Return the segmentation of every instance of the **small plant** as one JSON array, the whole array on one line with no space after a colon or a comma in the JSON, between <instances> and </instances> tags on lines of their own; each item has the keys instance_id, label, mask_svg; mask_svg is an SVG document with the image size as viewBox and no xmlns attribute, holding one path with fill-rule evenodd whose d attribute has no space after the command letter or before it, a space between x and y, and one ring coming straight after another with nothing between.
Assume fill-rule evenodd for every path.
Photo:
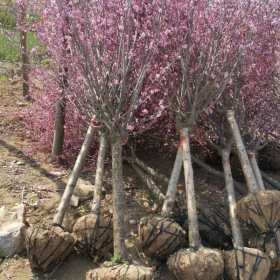
<instances>
[{"instance_id":1,"label":"small plant","mask_svg":"<svg viewBox=\"0 0 280 280\"><path fill-rule=\"evenodd\" d=\"M123 264L124 262L124 261L121 256L121 255L117 253L118 254L113 254L115 255L111 258L111 262L115 264Z\"/></svg>"}]
</instances>

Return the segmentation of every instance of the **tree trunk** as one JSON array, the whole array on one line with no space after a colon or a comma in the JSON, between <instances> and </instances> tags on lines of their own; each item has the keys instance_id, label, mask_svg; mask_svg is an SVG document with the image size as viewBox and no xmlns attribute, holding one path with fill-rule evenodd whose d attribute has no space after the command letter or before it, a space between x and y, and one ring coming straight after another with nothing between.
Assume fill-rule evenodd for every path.
<instances>
[{"instance_id":1,"label":"tree trunk","mask_svg":"<svg viewBox=\"0 0 280 280\"><path fill-rule=\"evenodd\" d=\"M236 201L234 189L233 180L230 163L230 153L229 149L223 148L222 151L222 162L224 171L225 179L225 183L227 191L229 204L230 216L230 220L232 231L234 248L243 247L243 241L239 222L236 215Z\"/></svg>"},{"instance_id":2,"label":"tree trunk","mask_svg":"<svg viewBox=\"0 0 280 280\"><path fill-rule=\"evenodd\" d=\"M63 97L61 97L56 103L55 114L55 118L54 133L52 149L52 155L54 156L60 156L63 150L64 138L64 134L65 114L65 101Z\"/></svg>"},{"instance_id":3,"label":"tree trunk","mask_svg":"<svg viewBox=\"0 0 280 280\"><path fill-rule=\"evenodd\" d=\"M84 164L86 157L88 153L93 139L94 133L94 129L90 126L87 131L87 133L84 141L78 156L75 163L74 167L68 180L67 185L65 189L58 208L53 220L53 224L61 225L66 211L73 193L82 168Z\"/></svg>"},{"instance_id":4,"label":"tree trunk","mask_svg":"<svg viewBox=\"0 0 280 280\"><path fill-rule=\"evenodd\" d=\"M191 159L191 155L189 139L189 128L184 128L180 130L180 141L182 148L183 168L184 166L185 183L187 198L188 219L189 233L189 241L190 247L194 249L198 249L201 245L201 241L199 233L198 219L195 194L194 186L193 171Z\"/></svg>"},{"instance_id":5,"label":"tree trunk","mask_svg":"<svg viewBox=\"0 0 280 280\"><path fill-rule=\"evenodd\" d=\"M99 213L101 201L102 186L103 182L104 168L105 158L108 144L107 140L107 136L104 132L100 132L100 139L98 156L97 163L95 179L94 192L94 198L92 204L92 213L98 215Z\"/></svg>"},{"instance_id":6,"label":"tree trunk","mask_svg":"<svg viewBox=\"0 0 280 280\"><path fill-rule=\"evenodd\" d=\"M126 208L123 177L122 154L122 141L120 133L115 133L110 137L112 137L111 141L112 155L112 174L113 196L113 213L114 247L114 255L123 259L126 260L127 257L125 245L125 234L126 230L124 217Z\"/></svg>"},{"instance_id":7,"label":"tree trunk","mask_svg":"<svg viewBox=\"0 0 280 280\"><path fill-rule=\"evenodd\" d=\"M267 182L274 188L275 188L280 191L280 182L276 180L266 173L262 171L262 173L261 171L262 176L266 182Z\"/></svg>"},{"instance_id":8,"label":"tree trunk","mask_svg":"<svg viewBox=\"0 0 280 280\"><path fill-rule=\"evenodd\" d=\"M256 157L256 153L254 152L249 152L248 154L253 171L258 184L259 190L265 190L265 188L263 180L260 169L259 168L258 163Z\"/></svg>"},{"instance_id":9,"label":"tree trunk","mask_svg":"<svg viewBox=\"0 0 280 280\"><path fill-rule=\"evenodd\" d=\"M232 111L228 111L227 113L227 117L231 130L237 149L238 156L240 161L244 176L245 176L246 181L248 188L250 192L257 192L258 190L258 185L256 180L245 148L244 144L242 140L241 134L234 116L234 112Z\"/></svg>"},{"instance_id":10,"label":"tree trunk","mask_svg":"<svg viewBox=\"0 0 280 280\"><path fill-rule=\"evenodd\" d=\"M176 199L177 185L180 175L182 168L183 163L182 156L182 149L179 145L177 152L176 158L174 164L169 182L168 187L166 194L164 203L163 205L161 214L164 216L169 216L171 213L173 209L175 202Z\"/></svg>"},{"instance_id":11,"label":"tree trunk","mask_svg":"<svg viewBox=\"0 0 280 280\"><path fill-rule=\"evenodd\" d=\"M29 58L28 54L27 37L27 32L25 31L21 31L20 34L20 43L21 49L22 65L22 69L23 87L23 96L27 98L29 97ZM23 13L25 14L25 10Z\"/></svg>"}]
</instances>

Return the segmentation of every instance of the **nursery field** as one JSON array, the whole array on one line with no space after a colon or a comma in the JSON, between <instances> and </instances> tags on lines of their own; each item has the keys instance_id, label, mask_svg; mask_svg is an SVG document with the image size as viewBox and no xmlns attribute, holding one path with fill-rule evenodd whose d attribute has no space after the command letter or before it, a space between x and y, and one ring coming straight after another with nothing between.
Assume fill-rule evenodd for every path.
<instances>
[{"instance_id":1,"label":"nursery field","mask_svg":"<svg viewBox=\"0 0 280 280\"><path fill-rule=\"evenodd\" d=\"M49 163L48 155L43 153L35 153L31 152L31 147L36 144L29 138L24 125L19 114L30 105L22 96L20 88L20 81L16 82L3 78L0 83L0 178L0 206L11 207L21 203L23 199L27 209L27 220L31 223L39 223L43 219L47 219L51 220L61 195L61 193L65 186L70 169ZM0 280L12 279L17 280L45 279L60 280L81 280L85 279L86 272L96 266L89 258L73 254L68 259L58 270L51 275L45 274L37 275L32 273L29 262L24 251L23 253L10 259L0 259ZM129 213L126 213L127 217L127 223L130 219L132 223L130 231L135 235L136 231L135 224L138 222L140 213L146 213L145 207L149 209L152 202L151 197L145 197L142 191L142 182L130 176L132 172L128 170L126 178L127 184L127 188L131 190L130 195L127 199L129 206ZM93 189L94 173L90 167L84 170L82 177L78 185L84 185ZM75 217L86 214L89 210L88 204L92 195L89 195L84 202L77 208L71 210ZM107 181L107 187L109 188L111 182ZM135 191L137 192L137 197L133 196ZM165 279L172 279L170 275ZM108 201L111 199L109 194Z\"/></svg>"},{"instance_id":2,"label":"nursery field","mask_svg":"<svg viewBox=\"0 0 280 280\"><path fill-rule=\"evenodd\" d=\"M259 1L243 0L165 0L142 1L134 0L85 1L63 0L0 0L0 280L204 280L280 280L280 67L280 2L276 0Z\"/></svg>"},{"instance_id":3,"label":"nursery field","mask_svg":"<svg viewBox=\"0 0 280 280\"><path fill-rule=\"evenodd\" d=\"M66 185L68 176L71 170L71 166L63 166L51 163L49 153L35 152L31 148L37 144L28 134L20 113L27 109L31 103L22 98L21 89L21 81L3 76L0 85L0 169L0 198L1 206L12 207L22 202L25 203L27 212L26 216L29 223L40 223L42 219L51 220L59 201L62 192ZM30 268L30 264L25 251L11 258L5 259L0 259L0 280L12 279L19 280L43 279L58 280L84 280L88 271L98 265L88 258L74 253L66 260L64 264L51 274L34 274ZM155 202L154 197L141 180L135 174L130 166L126 165L124 170L126 189L128 193L126 200L128 207L128 213L126 213L126 221L129 226L127 243L133 255L139 258L139 250L133 246L137 232L137 225L142 217L159 211L159 205ZM198 189L197 194L200 207L206 209L206 213L209 217L216 214L216 208L223 216L227 209L218 209L219 205L226 205L226 200L223 179L208 173L205 169L195 166L195 181ZM78 207L72 207L67 222L71 225L74 219L89 212L89 203L91 198L95 173L91 166L85 168L77 187L84 186L91 189L90 193ZM174 154L159 154L154 149L149 152L145 151L139 155L141 159L151 166L153 166L168 177L171 171ZM204 238L211 239L209 243L217 242L225 247L230 246L228 239L217 241L218 236L214 229L212 233L205 225L201 224L204 231ZM105 182L106 194L103 203L107 209L111 203L111 194L110 169L108 165ZM165 266L157 263L153 263L159 267L159 274L157 279L166 280L174 279ZM230 237L229 224L219 225ZM182 177L178 187L181 192L184 188L184 181ZM277 179L278 172L269 173ZM215 206L215 201L220 203ZM208 200L211 196L210 205ZM9 64L8 69L13 66Z\"/></svg>"}]
</instances>

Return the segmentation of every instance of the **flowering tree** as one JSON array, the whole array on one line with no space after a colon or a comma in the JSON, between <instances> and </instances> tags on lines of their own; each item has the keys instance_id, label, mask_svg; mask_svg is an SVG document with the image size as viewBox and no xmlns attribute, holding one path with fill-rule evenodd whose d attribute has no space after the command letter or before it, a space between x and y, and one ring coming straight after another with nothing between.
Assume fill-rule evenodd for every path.
<instances>
[{"instance_id":1,"label":"flowering tree","mask_svg":"<svg viewBox=\"0 0 280 280\"><path fill-rule=\"evenodd\" d=\"M264 188L256 159L256 153L260 147L264 145L269 139L276 138L279 133L279 123L274 113L279 111L279 96L277 92L278 63L277 52L279 48L279 43L277 38L277 34L279 27L279 17L277 7L278 3L272 0L265 3L261 2L252 2L247 7L247 15L243 25L242 32L237 40L246 47L242 49L242 55L238 66L231 81L227 86L226 91L227 94L221 98L217 104L211 108L210 112L203 117L199 124L210 127L210 138L219 146L223 148L228 140L229 135L226 131L227 127L225 117L227 109L235 111L235 116L245 142L245 146L249 152L250 161L255 174L248 177L256 177L257 182L253 182L245 176L249 189L255 189L254 185L258 184L260 188ZM241 162L243 170L250 169L243 160ZM205 117L210 121L205 124ZM220 152L220 148L216 146Z\"/></svg>"},{"instance_id":2,"label":"flowering tree","mask_svg":"<svg viewBox=\"0 0 280 280\"><path fill-rule=\"evenodd\" d=\"M188 214L195 214L190 218L192 231L190 238L193 247L198 247L200 243L198 235L198 226L195 207L195 200L194 196L189 141L189 131L194 125L199 115L216 99L223 93L227 84L230 80L239 60L240 52L234 39L233 41L235 28L240 26L240 9L234 5L231 9L231 3L227 2L222 5L215 1L208 3L208 1L190 1L186 4L183 0L170 3L171 7L168 11L174 11L169 14L169 25L174 27L173 32L175 49L177 53L177 59L174 65L174 71L172 78L171 91L175 92L171 101L173 110L177 117L177 126L180 131L181 138L176 159L163 208L163 214L169 213L175 201L176 186L182 165L181 144L185 147L184 155L186 187L188 191Z\"/></svg>"},{"instance_id":3,"label":"flowering tree","mask_svg":"<svg viewBox=\"0 0 280 280\"><path fill-rule=\"evenodd\" d=\"M147 92L143 91L148 71L155 53L157 51L155 42L159 32L160 20L157 1L151 4L125 1L104 2L100 1L90 2L82 1L78 3L47 3L46 11L49 21L52 16L49 28L57 29L57 24L65 24L69 31L67 38L70 50L67 60L59 48L62 41L53 45L53 50L58 51L53 55L59 61L63 61L67 67L69 76L68 98L85 118L90 126L87 135L87 149L93 134L93 127L97 127L109 135L112 147L112 167L113 181L115 254L125 258L124 233L124 196L122 176L122 144L126 141L129 130L135 130L135 127L141 127L133 117L135 113L147 100ZM63 196L61 206L55 219L59 222L62 216L75 184L73 179ZM75 166L78 172L81 166L77 161ZM60 20L67 18L66 22ZM84 159L85 154L79 158Z\"/></svg>"}]
</instances>

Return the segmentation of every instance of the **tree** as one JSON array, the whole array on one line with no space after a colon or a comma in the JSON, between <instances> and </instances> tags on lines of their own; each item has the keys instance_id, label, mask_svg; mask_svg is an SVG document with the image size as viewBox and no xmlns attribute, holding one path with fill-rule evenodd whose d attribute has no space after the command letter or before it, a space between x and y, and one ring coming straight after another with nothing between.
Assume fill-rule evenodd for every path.
<instances>
[{"instance_id":1,"label":"tree","mask_svg":"<svg viewBox=\"0 0 280 280\"><path fill-rule=\"evenodd\" d=\"M151 4L125 1L117 1L105 3L98 1L91 3L82 0L77 4L72 3L71 11L66 3L57 2L57 7L53 7L69 21L67 26L71 35L68 40L71 51L71 56L66 63L70 75L68 97L77 107L80 112L87 118L90 126L94 125L108 132L111 141L112 153L113 210L114 214L114 245L115 255L126 258L126 253L124 241L125 237L124 214L125 202L122 173L122 146L128 136L127 130L134 126L135 120L133 116L145 98L142 93L143 86L156 48L155 41L160 23L157 10L158 6L156 2ZM68 187L65 197L69 198L73 188Z\"/></svg>"},{"instance_id":2,"label":"tree","mask_svg":"<svg viewBox=\"0 0 280 280\"><path fill-rule=\"evenodd\" d=\"M17 24L19 30L20 44L20 48L22 67L23 89L23 96L27 98L29 98L29 77L30 67L29 54L27 42L27 38L28 26L27 17L28 13L29 1L27 0L17 0L17 11L18 15Z\"/></svg>"}]
</instances>

